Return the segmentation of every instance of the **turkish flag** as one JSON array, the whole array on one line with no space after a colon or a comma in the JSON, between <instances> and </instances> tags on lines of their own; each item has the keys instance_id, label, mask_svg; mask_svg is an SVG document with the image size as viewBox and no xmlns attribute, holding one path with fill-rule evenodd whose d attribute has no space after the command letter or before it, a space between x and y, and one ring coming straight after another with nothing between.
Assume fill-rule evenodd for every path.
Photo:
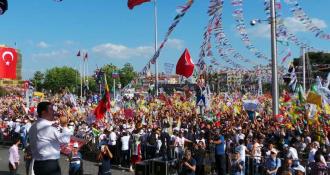
<instances>
[{"instance_id":1,"label":"turkish flag","mask_svg":"<svg viewBox=\"0 0 330 175\"><path fill-rule=\"evenodd\" d=\"M191 76L193 74L194 68L194 64L192 60L189 52L186 48L184 52L178 61L176 67L176 74L184 76L187 78Z\"/></svg>"},{"instance_id":2,"label":"turkish flag","mask_svg":"<svg viewBox=\"0 0 330 175\"><path fill-rule=\"evenodd\" d=\"M150 0L128 0L128 8L132 10L135 6L139 5L146 2L150 2Z\"/></svg>"},{"instance_id":3,"label":"turkish flag","mask_svg":"<svg viewBox=\"0 0 330 175\"><path fill-rule=\"evenodd\" d=\"M18 55L15 49L13 48L4 47L0 47L0 78L15 79L16 79L16 66L18 59Z\"/></svg>"}]
</instances>

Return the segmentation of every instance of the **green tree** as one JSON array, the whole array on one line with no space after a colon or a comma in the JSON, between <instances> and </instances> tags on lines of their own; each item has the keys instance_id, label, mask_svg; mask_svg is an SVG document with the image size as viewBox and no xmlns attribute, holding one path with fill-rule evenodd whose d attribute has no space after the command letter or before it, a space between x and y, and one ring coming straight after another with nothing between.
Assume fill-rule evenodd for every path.
<instances>
[{"instance_id":1,"label":"green tree","mask_svg":"<svg viewBox=\"0 0 330 175\"><path fill-rule=\"evenodd\" d=\"M50 90L54 93L60 92L62 90L68 88L72 93L77 88L80 82L79 78L80 76L78 71L72 68L65 66L63 67L57 67L47 70L45 74L44 85L45 89Z\"/></svg>"},{"instance_id":2,"label":"green tree","mask_svg":"<svg viewBox=\"0 0 330 175\"><path fill-rule=\"evenodd\" d=\"M120 75L120 82L122 86L123 87L124 87L130 83L133 79L137 77L137 73L135 72L133 67L132 64L128 63L126 63L123 68L119 71Z\"/></svg>"},{"instance_id":3,"label":"green tree","mask_svg":"<svg viewBox=\"0 0 330 175\"><path fill-rule=\"evenodd\" d=\"M107 64L105 65L101 68L104 73L105 73L108 85L111 90L113 89L113 82L112 73L117 72L118 72L119 69L114 65L112 64ZM115 83L118 84L118 82Z\"/></svg>"},{"instance_id":4,"label":"green tree","mask_svg":"<svg viewBox=\"0 0 330 175\"><path fill-rule=\"evenodd\" d=\"M105 65L101 68L105 73L110 90L113 91L113 83L114 77L113 79L112 74L116 72L119 74L119 78L116 78L116 88L118 88L118 84L121 84L121 87L123 87L130 83L135 77L136 79L137 74L134 70L134 69L131 63L126 63L121 69L116 66L112 64L109 64Z\"/></svg>"},{"instance_id":5,"label":"green tree","mask_svg":"<svg viewBox=\"0 0 330 175\"><path fill-rule=\"evenodd\" d=\"M33 84L35 89L38 91L42 91L42 90L44 87L44 74L40 71L36 71L34 74L33 78L30 80Z\"/></svg>"},{"instance_id":6,"label":"green tree","mask_svg":"<svg viewBox=\"0 0 330 175\"><path fill-rule=\"evenodd\" d=\"M98 87L94 78L92 77L87 77L89 87L89 91L92 92L97 92L99 87Z\"/></svg>"}]
</instances>

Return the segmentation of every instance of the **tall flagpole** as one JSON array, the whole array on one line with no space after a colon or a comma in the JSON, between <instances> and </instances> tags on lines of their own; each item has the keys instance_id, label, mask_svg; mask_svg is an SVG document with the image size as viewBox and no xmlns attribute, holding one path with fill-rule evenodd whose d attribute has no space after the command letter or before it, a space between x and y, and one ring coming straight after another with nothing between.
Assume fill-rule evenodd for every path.
<instances>
[{"instance_id":1,"label":"tall flagpole","mask_svg":"<svg viewBox=\"0 0 330 175\"><path fill-rule=\"evenodd\" d=\"M80 97L82 100L82 71L83 73L82 69L82 65L81 62L79 66L80 72Z\"/></svg>"},{"instance_id":2,"label":"tall flagpole","mask_svg":"<svg viewBox=\"0 0 330 175\"><path fill-rule=\"evenodd\" d=\"M158 42L158 27L157 6L157 0L154 0L154 11L155 33L155 53L157 52ZM155 81L156 95L158 96L158 69L158 63L156 58L155 63Z\"/></svg>"},{"instance_id":3,"label":"tall flagpole","mask_svg":"<svg viewBox=\"0 0 330 175\"><path fill-rule=\"evenodd\" d=\"M273 117L275 118L279 113L279 96L278 77L277 58L277 45L276 30L277 20L276 22L276 17L275 0L271 0L270 6L271 12L271 45L272 65L272 101Z\"/></svg>"},{"instance_id":4,"label":"tall flagpole","mask_svg":"<svg viewBox=\"0 0 330 175\"><path fill-rule=\"evenodd\" d=\"M305 52L305 48L303 47L301 48L302 58L302 62L303 76L303 88L305 94L306 91L306 61Z\"/></svg>"},{"instance_id":5,"label":"tall flagpole","mask_svg":"<svg viewBox=\"0 0 330 175\"><path fill-rule=\"evenodd\" d=\"M83 88L84 88L83 92L83 96L85 96L85 92L86 80L86 64L85 55L82 56L83 60Z\"/></svg>"}]
</instances>

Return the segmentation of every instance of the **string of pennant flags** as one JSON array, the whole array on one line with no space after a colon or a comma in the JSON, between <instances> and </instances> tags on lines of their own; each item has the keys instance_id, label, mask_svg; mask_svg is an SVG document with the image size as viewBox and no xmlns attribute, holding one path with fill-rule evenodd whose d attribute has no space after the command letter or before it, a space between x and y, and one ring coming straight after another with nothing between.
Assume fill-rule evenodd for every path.
<instances>
[{"instance_id":1,"label":"string of pennant flags","mask_svg":"<svg viewBox=\"0 0 330 175\"><path fill-rule=\"evenodd\" d=\"M255 62L245 58L238 52L236 50L231 44L229 40L226 36L222 23L222 17L223 11L222 9L224 4L224 0L220 0L220 3L218 3L221 9L216 13L216 17L214 23L214 34L217 45L218 43L217 47L219 54L223 56L225 58L229 55L232 57L245 63L247 63L254 66L259 65ZM234 61L230 59L232 63ZM226 62L228 61L230 60L226 60ZM237 65L235 62L234 63Z\"/></svg>"},{"instance_id":2,"label":"string of pennant flags","mask_svg":"<svg viewBox=\"0 0 330 175\"><path fill-rule=\"evenodd\" d=\"M188 1L185 5L181 6L177 9L177 13L178 13L174 18L172 23L169 28L162 42L157 50L153 56L148 62L144 68L143 67L142 72L143 74L147 73L148 70L150 70L151 64L155 64L159 56L161 51L164 47L169 38L169 37L179 23L186 13L190 8L192 5L194 1L192 0L188 0Z\"/></svg>"},{"instance_id":3,"label":"string of pennant flags","mask_svg":"<svg viewBox=\"0 0 330 175\"><path fill-rule=\"evenodd\" d=\"M299 47L303 47L310 51L316 51L318 50L311 46L310 46L306 43L299 40L297 36L288 30L288 29L284 24L283 19L281 18L282 16L279 10L278 10L276 14L277 22L277 37L280 38L280 44L286 43L287 44L286 42L291 42L295 44L295 45ZM270 9L270 0L265 0L264 3L264 11L267 16L267 20L271 18ZM281 2L276 2L279 3Z\"/></svg>"},{"instance_id":4,"label":"string of pennant flags","mask_svg":"<svg viewBox=\"0 0 330 175\"><path fill-rule=\"evenodd\" d=\"M321 39L330 40L330 34L327 33L313 23L312 18L309 17L300 5L297 0L285 0L286 4L290 5L292 14L293 14L294 18L298 19L305 27L307 30L315 34L315 38L316 37Z\"/></svg>"},{"instance_id":5,"label":"string of pennant flags","mask_svg":"<svg viewBox=\"0 0 330 175\"><path fill-rule=\"evenodd\" d=\"M219 0L215 0L213 1L211 0L210 3L211 4L210 7L214 9L214 13L209 13L209 15L212 15L213 20L210 26L212 27L211 33L210 34L210 38L213 30L214 31L214 35L216 39L220 38L220 36L225 36L224 32L219 30L220 25L220 21L221 22L219 18L221 17L222 11L223 10L222 7L224 2ZM228 54L221 44L221 42L216 42L218 45L216 47L219 54L225 61L227 63L231 65L235 68L242 68L242 66L231 59L229 58ZM212 52L208 52L207 56L209 57L213 57L213 56ZM211 46L210 42L208 45ZM208 41L211 42L211 40Z\"/></svg>"},{"instance_id":6,"label":"string of pennant flags","mask_svg":"<svg viewBox=\"0 0 330 175\"><path fill-rule=\"evenodd\" d=\"M214 15L217 9L214 8L216 1L217 0L210 0L210 4L208 10L208 14L210 18L204 32L203 36L203 40L202 44L200 48L201 50L200 49L199 59L197 64L201 66L203 65L202 62L205 56L208 55L208 56L213 55L212 52L211 47L212 49L211 42L211 35L213 28L214 27L212 27L215 16L216 15Z\"/></svg>"},{"instance_id":7,"label":"string of pennant flags","mask_svg":"<svg viewBox=\"0 0 330 175\"><path fill-rule=\"evenodd\" d=\"M212 50L211 40L211 36L213 28L213 22L215 18L215 14L219 9L217 5L216 6L217 0L210 0L210 4L208 8L208 12L207 12L210 19L209 20L204 32L203 36L203 40L202 44L200 48L199 60L198 60L197 64L199 68L200 72L204 72L206 69L206 64L204 60L204 59L207 55L209 57L213 55Z\"/></svg>"},{"instance_id":8,"label":"string of pennant flags","mask_svg":"<svg viewBox=\"0 0 330 175\"><path fill-rule=\"evenodd\" d=\"M234 18L236 22L236 26L235 28L236 30L240 35L241 40L246 48L256 56L257 58L265 60L270 61L270 59L257 49L252 42L249 37L247 31L245 23L243 8L243 0L232 0L231 3L234 8L232 15Z\"/></svg>"}]
</instances>

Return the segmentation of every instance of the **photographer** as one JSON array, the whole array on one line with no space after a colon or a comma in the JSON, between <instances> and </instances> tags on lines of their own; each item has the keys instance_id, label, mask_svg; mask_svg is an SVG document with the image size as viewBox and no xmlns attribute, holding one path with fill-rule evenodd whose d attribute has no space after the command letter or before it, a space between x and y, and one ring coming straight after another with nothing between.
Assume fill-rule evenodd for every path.
<instances>
[{"instance_id":1,"label":"photographer","mask_svg":"<svg viewBox=\"0 0 330 175\"><path fill-rule=\"evenodd\" d=\"M109 149L107 145L102 145L101 148L101 152L98 154L97 159L100 162L98 175L111 175L111 161L110 161L113 157L113 156Z\"/></svg>"},{"instance_id":2,"label":"photographer","mask_svg":"<svg viewBox=\"0 0 330 175\"><path fill-rule=\"evenodd\" d=\"M181 170L180 175L195 175L196 167L196 163L195 159L193 159L191 155L191 151L190 150L186 150L184 157L181 163Z\"/></svg>"}]
</instances>

